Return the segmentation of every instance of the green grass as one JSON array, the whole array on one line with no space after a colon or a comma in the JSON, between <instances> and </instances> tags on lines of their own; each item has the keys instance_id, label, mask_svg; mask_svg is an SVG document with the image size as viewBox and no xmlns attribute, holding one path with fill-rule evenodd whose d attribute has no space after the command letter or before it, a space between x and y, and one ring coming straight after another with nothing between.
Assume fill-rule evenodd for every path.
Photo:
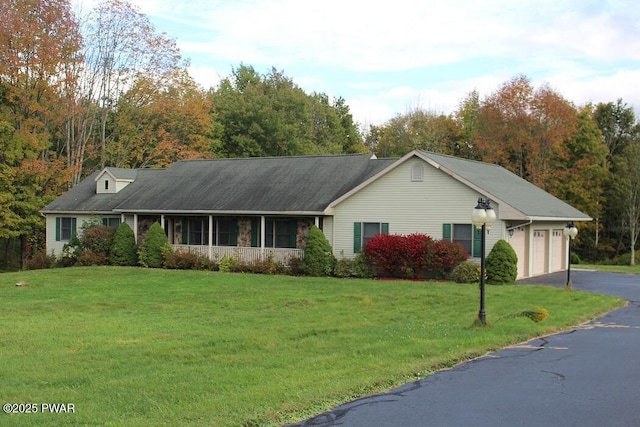
<instances>
[{"instance_id":1,"label":"green grass","mask_svg":"<svg viewBox=\"0 0 640 427\"><path fill-rule=\"evenodd\" d=\"M616 265L594 264L572 264L572 268L577 269L585 269L616 273L633 274L640 274L640 264L640 260L638 260L639 264L633 266L623 265Z\"/></svg>"},{"instance_id":2,"label":"green grass","mask_svg":"<svg viewBox=\"0 0 640 427\"><path fill-rule=\"evenodd\" d=\"M277 425L303 419L355 398L379 392L499 348L576 325L625 303L617 298L540 286L487 287L487 316L490 327L472 327L478 308L478 286L431 282L326 279L105 267L60 269L0 274L0 401L19 403L74 403L75 414L0 414L0 425L7 426L236 426ZM537 306L547 308L550 317L539 324L525 318L498 319ZM17 281L25 282L27 286L15 287Z\"/></svg>"}]
</instances>

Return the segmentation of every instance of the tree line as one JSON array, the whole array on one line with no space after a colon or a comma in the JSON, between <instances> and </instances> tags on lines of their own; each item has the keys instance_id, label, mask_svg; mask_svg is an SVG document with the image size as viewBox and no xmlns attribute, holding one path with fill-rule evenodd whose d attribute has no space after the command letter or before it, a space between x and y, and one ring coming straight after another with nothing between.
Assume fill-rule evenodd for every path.
<instances>
[{"instance_id":1,"label":"tree line","mask_svg":"<svg viewBox=\"0 0 640 427\"><path fill-rule=\"evenodd\" d=\"M485 97L472 90L452 115L416 110L397 116L383 124L359 130L344 99L320 93L307 93L276 67L261 75L251 65L240 64L214 88L201 88L188 73L188 61L182 57L175 40L155 29L146 16L125 0L103 0L89 11L73 10L70 0L3 0L0 4L0 124L0 239L3 243L5 269L44 247L44 222L38 210L96 170L106 166L131 168L164 167L180 159L373 152L380 157L399 156L417 148L500 164L573 205L597 220L582 227L577 248L582 257L594 260L626 253L636 246L640 226L639 127L632 108L621 101L576 107L547 85L535 89L525 76L517 76Z\"/></svg>"}]
</instances>

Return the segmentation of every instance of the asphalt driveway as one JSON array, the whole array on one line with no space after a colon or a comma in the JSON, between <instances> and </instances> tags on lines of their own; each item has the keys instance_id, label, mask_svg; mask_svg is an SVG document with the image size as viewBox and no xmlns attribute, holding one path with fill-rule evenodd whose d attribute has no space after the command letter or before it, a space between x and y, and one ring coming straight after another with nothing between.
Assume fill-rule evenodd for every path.
<instances>
[{"instance_id":1,"label":"asphalt driveway","mask_svg":"<svg viewBox=\"0 0 640 427\"><path fill-rule=\"evenodd\" d=\"M493 353L382 394L368 397L351 402L296 425L300 427L315 426L406 426L441 426L445 427L482 426L550 426L567 427L640 426L640 276L573 270L572 281L575 289L620 296L630 301L628 305L586 324L565 332L537 339ZM535 283L565 286L566 272L522 281L521 284Z\"/></svg>"}]
</instances>

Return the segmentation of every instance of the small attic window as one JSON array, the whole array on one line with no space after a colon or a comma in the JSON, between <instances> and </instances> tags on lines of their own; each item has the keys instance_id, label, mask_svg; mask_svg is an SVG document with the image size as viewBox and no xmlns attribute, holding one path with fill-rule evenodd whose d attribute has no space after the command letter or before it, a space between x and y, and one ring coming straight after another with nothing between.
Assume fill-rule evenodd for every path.
<instances>
[{"instance_id":1,"label":"small attic window","mask_svg":"<svg viewBox=\"0 0 640 427\"><path fill-rule=\"evenodd\" d=\"M109 190L109 180L105 180L104 183L104 190Z\"/></svg>"},{"instance_id":2,"label":"small attic window","mask_svg":"<svg viewBox=\"0 0 640 427\"><path fill-rule=\"evenodd\" d=\"M411 181L414 182L422 182L423 180L423 167L421 163L416 162L412 165L411 174Z\"/></svg>"}]
</instances>

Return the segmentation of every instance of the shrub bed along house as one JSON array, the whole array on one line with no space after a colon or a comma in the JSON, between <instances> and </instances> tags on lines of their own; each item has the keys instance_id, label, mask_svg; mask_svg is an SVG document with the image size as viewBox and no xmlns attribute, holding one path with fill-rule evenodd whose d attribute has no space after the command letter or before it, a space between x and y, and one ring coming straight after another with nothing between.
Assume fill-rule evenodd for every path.
<instances>
[{"instance_id":1,"label":"shrub bed along house","mask_svg":"<svg viewBox=\"0 0 640 427\"><path fill-rule=\"evenodd\" d=\"M367 263L371 265L375 275L414 279L425 278L444 278L448 276L456 265L468 259L468 254L463 246L459 243L446 240L435 240L425 234L415 233L410 235L387 234L380 234L370 239L365 246L364 252Z\"/></svg>"},{"instance_id":2,"label":"shrub bed along house","mask_svg":"<svg viewBox=\"0 0 640 427\"><path fill-rule=\"evenodd\" d=\"M380 234L369 241L364 250L353 259L336 259L329 243L317 226L311 228L305 251L305 258L291 258L286 266L271 257L254 263L248 263L234 257L227 256L220 260L211 260L205 256L182 251L173 251L164 232L158 223L154 223L139 247L135 244L133 232L127 224L121 224L117 231L102 225L93 223L85 226L79 236L74 237L57 260L57 266L88 265L140 265L154 268L207 270L229 272L323 276L367 278L377 275L405 278L447 278L456 266L469 257L462 245L445 240L435 240L425 234L418 233L407 235ZM29 268L41 268L51 266L55 257L35 260Z\"/></svg>"}]
</instances>

